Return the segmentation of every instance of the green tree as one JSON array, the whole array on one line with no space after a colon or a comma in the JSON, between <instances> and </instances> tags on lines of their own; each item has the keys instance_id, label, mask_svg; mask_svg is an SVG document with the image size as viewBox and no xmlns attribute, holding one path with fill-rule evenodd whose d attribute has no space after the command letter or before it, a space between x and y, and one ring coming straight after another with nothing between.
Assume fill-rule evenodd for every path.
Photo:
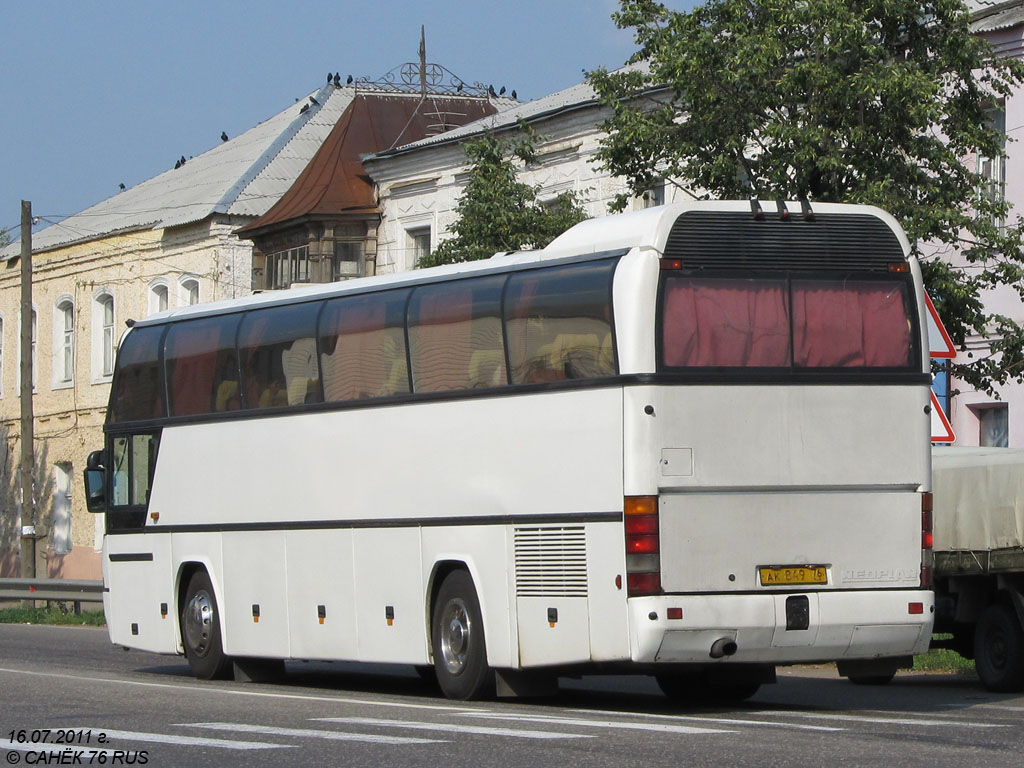
<instances>
[{"instance_id":1,"label":"green tree","mask_svg":"<svg viewBox=\"0 0 1024 768\"><path fill-rule=\"evenodd\" d=\"M458 218L451 228L452 236L441 242L430 255L419 261L421 267L487 258L498 252L543 247L560 234L586 217L575 193L563 193L547 206L537 200L538 189L517 181L517 161L525 166L534 160L537 136L525 126L517 137L501 138L489 132L466 144L465 151L471 162L468 182L456 207Z\"/></svg>"},{"instance_id":2,"label":"green tree","mask_svg":"<svg viewBox=\"0 0 1024 768\"><path fill-rule=\"evenodd\" d=\"M0 248L4 247L10 243L12 239L9 230L6 228L0 228Z\"/></svg>"},{"instance_id":3,"label":"green tree","mask_svg":"<svg viewBox=\"0 0 1024 768\"><path fill-rule=\"evenodd\" d=\"M990 338L991 354L951 366L955 375L990 392L993 384L1024 380L1024 333L1019 322L986 313L982 300L985 290L1010 285L1024 298L1021 217L1012 222L1000 188L982 175L975 159L1004 157L1005 134L994 127L991 114L1024 78L1024 63L994 56L990 46L970 32L970 15L961 0L712 0L690 12L673 12L654 0L623 0L613 19L620 28L633 28L639 49L625 70L591 72L590 81L613 113L603 127L608 133L598 157L608 170L627 179L631 192L639 194L660 176L717 197L750 197L873 204L890 212L900 221L923 262L926 284L955 343L961 345L973 332ZM966 265L940 256L960 252Z\"/></svg>"}]
</instances>

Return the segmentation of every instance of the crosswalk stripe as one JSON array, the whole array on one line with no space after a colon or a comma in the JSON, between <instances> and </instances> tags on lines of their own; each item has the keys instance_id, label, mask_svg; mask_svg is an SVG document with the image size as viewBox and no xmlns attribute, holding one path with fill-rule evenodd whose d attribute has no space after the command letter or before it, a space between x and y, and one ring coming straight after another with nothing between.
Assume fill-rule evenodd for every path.
<instances>
[{"instance_id":1,"label":"crosswalk stripe","mask_svg":"<svg viewBox=\"0 0 1024 768\"><path fill-rule=\"evenodd\" d=\"M752 713L760 715L768 715L776 717L788 716L819 720L834 720L844 722L850 722L922 726L932 726L974 728L1006 728L1006 724L979 723L960 721L949 719L928 719L924 718L853 715L837 713L821 713L790 711L783 712L775 711L763 711Z\"/></svg>"},{"instance_id":2,"label":"crosswalk stripe","mask_svg":"<svg viewBox=\"0 0 1024 768\"><path fill-rule=\"evenodd\" d=\"M249 750L291 748L295 745L280 744L254 741L239 741L202 737L194 737L155 733L118 730L93 726L62 726L65 730L83 731L91 729L94 733L104 733L108 739L122 739L130 741L136 741L191 746L211 747L238 750Z\"/></svg>"},{"instance_id":3,"label":"crosswalk stripe","mask_svg":"<svg viewBox=\"0 0 1024 768\"><path fill-rule=\"evenodd\" d=\"M476 718L552 724L563 726L576 726L609 729L654 731L659 732L695 735L719 733L732 733L736 731L723 729L669 724L630 722L611 720L576 719L537 715L505 715L493 713L465 713L469 716Z\"/></svg>"},{"instance_id":4,"label":"crosswalk stripe","mask_svg":"<svg viewBox=\"0 0 1024 768\"><path fill-rule=\"evenodd\" d=\"M234 723L215 723L204 723L178 724L183 727L190 727L244 733L251 733L292 737L302 737L341 741L353 741L390 744L411 744L444 743L442 740L412 737L387 736L372 734L350 733L337 731L328 731L317 729L290 728Z\"/></svg>"},{"instance_id":5,"label":"crosswalk stripe","mask_svg":"<svg viewBox=\"0 0 1024 768\"><path fill-rule=\"evenodd\" d=\"M533 739L552 739L593 738L589 735L559 732L472 726L454 723L433 723L399 720L351 717L334 717L332 718L314 718L318 721L356 725L370 725L384 727L397 727L417 730L455 732L461 734L487 735Z\"/></svg>"},{"instance_id":6,"label":"crosswalk stripe","mask_svg":"<svg viewBox=\"0 0 1024 768\"><path fill-rule=\"evenodd\" d=\"M676 722L683 721L698 724L709 723L719 725L776 727L824 732L836 732L845 730L844 728L768 721L694 716L666 715L590 710L569 710L584 714L665 720ZM494 713L467 713L466 716L488 719L520 719L527 721L539 718L537 722L565 723L588 722L604 723L605 721L578 720L552 716L530 715L511 716ZM618 720L622 728L634 727L638 730L658 730L653 724ZM696 725L692 727L695 732L735 732L732 730L719 730L700 727ZM686 728L687 726L673 726L677 728Z\"/></svg>"}]
</instances>

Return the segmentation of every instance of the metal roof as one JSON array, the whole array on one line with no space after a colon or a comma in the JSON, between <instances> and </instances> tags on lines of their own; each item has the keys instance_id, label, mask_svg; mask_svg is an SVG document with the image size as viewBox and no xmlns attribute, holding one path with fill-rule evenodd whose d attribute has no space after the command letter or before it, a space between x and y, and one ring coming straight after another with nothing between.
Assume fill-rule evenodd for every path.
<instances>
[{"instance_id":1,"label":"metal roof","mask_svg":"<svg viewBox=\"0 0 1024 768\"><path fill-rule=\"evenodd\" d=\"M978 2L974 4L971 27L972 32L977 33L991 32L1010 28L1024 24L1024 0L1012 0L1011 2L995 3L984 3Z\"/></svg>"},{"instance_id":2,"label":"metal roof","mask_svg":"<svg viewBox=\"0 0 1024 768\"><path fill-rule=\"evenodd\" d=\"M186 161L181 167L169 170L33 234L33 252L40 252L77 242L84 242L122 232L171 227L199 221L213 214L223 214L255 217L263 214L283 195L317 152L355 96L355 87L328 84L242 134ZM20 245L13 243L0 251L0 261L20 255Z\"/></svg>"}]
</instances>

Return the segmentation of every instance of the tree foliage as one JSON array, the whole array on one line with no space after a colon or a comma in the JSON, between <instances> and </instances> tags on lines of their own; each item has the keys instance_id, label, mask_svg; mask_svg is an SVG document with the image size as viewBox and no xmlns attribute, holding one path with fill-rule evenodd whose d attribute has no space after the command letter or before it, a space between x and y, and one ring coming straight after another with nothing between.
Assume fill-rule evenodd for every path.
<instances>
[{"instance_id":1,"label":"tree foliage","mask_svg":"<svg viewBox=\"0 0 1024 768\"><path fill-rule=\"evenodd\" d=\"M0 228L0 248L1 248L9 244L12 240L9 230L6 228Z\"/></svg>"},{"instance_id":2,"label":"tree foliage","mask_svg":"<svg viewBox=\"0 0 1024 768\"><path fill-rule=\"evenodd\" d=\"M471 163L468 182L456 207L458 218L451 228L452 236L444 241L428 256L419 261L421 267L487 258L498 252L543 247L560 234L586 217L575 193L563 193L546 206L537 200L538 189L517 181L518 163L525 165L535 160L535 144L538 138L530 129L524 128L514 138L501 138L489 132L465 145L465 151Z\"/></svg>"},{"instance_id":3,"label":"tree foliage","mask_svg":"<svg viewBox=\"0 0 1024 768\"><path fill-rule=\"evenodd\" d=\"M892 213L901 222L924 266L926 284L955 343L962 346L972 333L988 337L992 354L953 365L953 374L989 392L994 384L1024 380L1024 333L1018 321L986 313L982 300L986 290L1010 285L1024 299L1021 217L1011 222L1003 192L980 174L977 159L1004 157L1005 135L992 124L992 112L1024 79L1024 64L1019 60L995 57L987 42L971 34L969 13L960 0L711 0L690 12L673 12L654 0L624 0L613 18L620 28L633 28L639 49L623 71L589 73L600 99L614 109L599 156L606 169L627 179L631 192L638 194L662 177L715 197L785 199L874 204Z\"/></svg>"}]
</instances>

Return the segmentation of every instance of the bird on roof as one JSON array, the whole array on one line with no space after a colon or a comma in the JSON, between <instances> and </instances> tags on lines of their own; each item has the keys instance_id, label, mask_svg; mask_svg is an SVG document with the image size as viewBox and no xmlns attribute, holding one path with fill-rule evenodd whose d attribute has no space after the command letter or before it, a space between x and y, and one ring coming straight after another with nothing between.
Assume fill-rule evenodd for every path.
<instances>
[{"instance_id":1,"label":"bird on roof","mask_svg":"<svg viewBox=\"0 0 1024 768\"><path fill-rule=\"evenodd\" d=\"M330 84L332 80L333 76L331 72L328 72L327 75L327 83Z\"/></svg>"},{"instance_id":2,"label":"bird on roof","mask_svg":"<svg viewBox=\"0 0 1024 768\"><path fill-rule=\"evenodd\" d=\"M319 102L312 96L309 97L310 102L314 105L319 105Z\"/></svg>"},{"instance_id":3,"label":"bird on roof","mask_svg":"<svg viewBox=\"0 0 1024 768\"><path fill-rule=\"evenodd\" d=\"M488 88L488 93L491 97L495 97L496 95L493 85L489 85Z\"/></svg>"},{"instance_id":4,"label":"bird on roof","mask_svg":"<svg viewBox=\"0 0 1024 768\"><path fill-rule=\"evenodd\" d=\"M346 84L352 84L354 79L352 75L350 74L349 74L346 81Z\"/></svg>"},{"instance_id":5,"label":"bird on roof","mask_svg":"<svg viewBox=\"0 0 1024 768\"><path fill-rule=\"evenodd\" d=\"M120 190L123 191L127 188L126 187L124 183L120 183L119 186Z\"/></svg>"},{"instance_id":6,"label":"bird on roof","mask_svg":"<svg viewBox=\"0 0 1024 768\"><path fill-rule=\"evenodd\" d=\"M499 91L499 95L504 95L506 91L506 87L504 86L502 86Z\"/></svg>"},{"instance_id":7,"label":"bird on roof","mask_svg":"<svg viewBox=\"0 0 1024 768\"><path fill-rule=\"evenodd\" d=\"M179 159L179 160L175 162L174 168L176 170L180 168L182 164L182 160Z\"/></svg>"},{"instance_id":8,"label":"bird on roof","mask_svg":"<svg viewBox=\"0 0 1024 768\"><path fill-rule=\"evenodd\" d=\"M300 109L299 114L303 114L304 113L308 110L310 105L308 103L303 105Z\"/></svg>"},{"instance_id":9,"label":"bird on roof","mask_svg":"<svg viewBox=\"0 0 1024 768\"><path fill-rule=\"evenodd\" d=\"M513 99L517 99L517 94L515 89L514 88L511 92L511 98Z\"/></svg>"},{"instance_id":10,"label":"bird on roof","mask_svg":"<svg viewBox=\"0 0 1024 768\"><path fill-rule=\"evenodd\" d=\"M456 91L460 93L462 92L464 86L463 82L460 81L456 87Z\"/></svg>"},{"instance_id":11,"label":"bird on roof","mask_svg":"<svg viewBox=\"0 0 1024 768\"><path fill-rule=\"evenodd\" d=\"M223 130L220 136L220 137L223 142L228 142L229 138L225 131L224 133Z\"/></svg>"}]
</instances>

